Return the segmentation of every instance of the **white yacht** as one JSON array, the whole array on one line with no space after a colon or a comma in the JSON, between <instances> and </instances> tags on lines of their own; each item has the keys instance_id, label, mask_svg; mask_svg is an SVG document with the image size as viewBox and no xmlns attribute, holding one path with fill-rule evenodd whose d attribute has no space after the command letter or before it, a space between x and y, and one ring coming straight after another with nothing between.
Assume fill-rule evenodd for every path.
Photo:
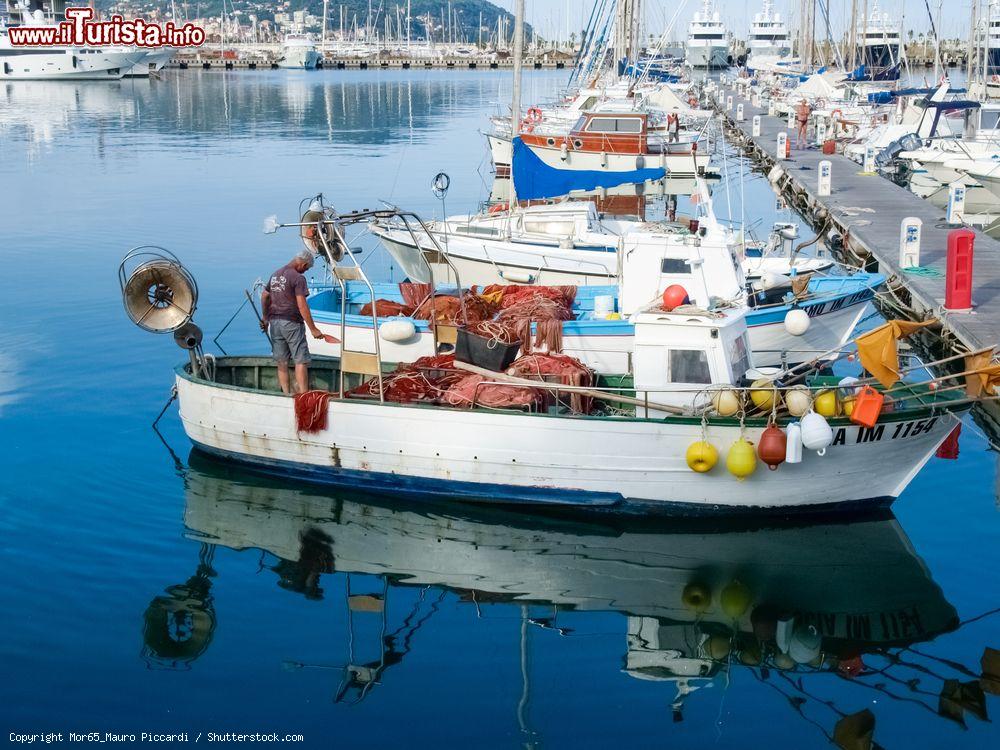
<instances>
[{"instance_id":1,"label":"white yacht","mask_svg":"<svg viewBox=\"0 0 1000 750\"><path fill-rule=\"evenodd\" d=\"M147 77L151 74L160 72L169 62L177 51L171 47L165 47L163 48L147 51L143 59L134 65L125 74L126 77Z\"/></svg>"},{"instance_id":2,"label":"white yacht","mask_svg":"<svg viewBox=\"0 0 1000 750\"><path fill-rule=\"evenodd\" d=\"M876 0L873 4L871 12L867 19L863 19L858 30L861 50L861 62L866 68L866 77L872 80L885 80L887 74L900 60L901 45L900 24L887 13L882 12ZM894 77L898 79L898 70Z\"/></svg>"},{"instance_id":3,"label":"white yacht","mask_svg":"<svg viewBox=\"0 0 1000 750\"><path fill-rule=\"evenodd\" d=\"M690 24L686 46L686 65L693 68L708 69L721 69L729 66L729 49L726 29L721 20L719 12L711 9L711 0L703 0L702 11L696 12Z\"/></svg>"},{"instance_id":4,"label":"white yacht","mask_svg":"<svg viewBox=\"0 0 1000 750\"><path fill-rule=\"evenodd\" d=\"M303 34L287 34L284 40L282 48L282 56L278 63L279 67L297 69L315 69L321 58L320 53L316 50L315 43L307 36Z\"/></svg>"},{"instance_id":5,"label":"white yacht","mask_svg":"<svg viewBox=\"0 0 1000 750\"><path fill-rule=\"evenodd\" d=\"M8 29L17 26L51 26L65 20L65 7L72 4L61 0L44 5L38 0L7 0L0 18L0 80L119 80L135 66L142 65L147 55L146 51L135 49L105 49L85 47L16 47L10 43Z\"/></svg>"},{"instance_id":6,"label":"white yacht","mask_svg":"<svg viewBox=\"0 0 1000 750\"><path fill-rule=\"evenodd\" d=\"M991 0L986 25L985 41L986 45L986 59L987 75L992 76L1000 75L1000 0Z\"/></svg>"},{"instance_id":7,"label":"white yacht","mask_svg":"<svg viewBox=\"0 0 1000 750\"><path fill-rule=\"evenodd\" d=\"M764 0L762 11L754 16L750 29L749 38L749 49L748 66L766 59L772 60L789 57L792 51L792 47L787 26L778 13L774 12L771 0Z\"/></svg>"}]
</instances>

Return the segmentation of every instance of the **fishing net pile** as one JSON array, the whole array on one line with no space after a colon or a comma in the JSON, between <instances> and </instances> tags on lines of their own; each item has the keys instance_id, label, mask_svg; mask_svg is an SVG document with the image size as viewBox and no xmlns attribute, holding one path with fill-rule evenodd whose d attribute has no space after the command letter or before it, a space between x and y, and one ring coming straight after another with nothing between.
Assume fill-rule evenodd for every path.
<instances>
[{"instance_id":1,"label":"fishing net pile","mask_svg":"<svg viewBox=\"0 0 1000 750\"><path fill-rule=\"evenodd\" d=\"M495 382L488 376L472 373L456 368L453 354L421 357L414 362L400 365L395 371L383 375L383 396L386 401L397 403L420 403L469 408L473 406L492 408L542 409L555 403L555 393L551 390L530 386ZM518 358L506 373L531 380L588 387L593 384L593 374L583 363L569 356L557 354L532 354ZM349 397L379 399L379 380L374 378L348 392ZM575 394L560 394L560 399L575 412L588 413L592 407L591 399Z\"/></svg>"},{"instance_id":2,"label":"fishing net pile","mask_svg":"<svg viewBox=\"0 0 1000 750\"><path fill-rule=\"evenodd\" d=\"M562 351L562 323L576 318L573 309L576 293L576 286L549 286L489 285L482 289L475 287L460 294L434 293L430 284L402 282L399 287L403 302L381 298L362 307L359 314L371 316L373 309L379 317L406 316L428 321L433 324L461 326L481 336L504 343L520 341L523 354L538 349L555 352Z\"/></svg>"}]
</instances>

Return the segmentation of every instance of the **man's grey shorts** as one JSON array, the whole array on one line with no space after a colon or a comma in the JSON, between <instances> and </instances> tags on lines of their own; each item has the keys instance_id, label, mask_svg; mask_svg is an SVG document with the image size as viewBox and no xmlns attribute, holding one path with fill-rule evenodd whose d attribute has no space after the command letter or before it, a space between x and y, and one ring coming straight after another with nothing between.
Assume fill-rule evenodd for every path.
<instances>
[{"instance_id":1,"label":"man's grey shorts","mask_svg":"<svg viewBox=\"0 0 1000 750\"><path fill-rule=\"evenodd\" d=\"M271 339L273 358L278 363L288 363L290 359L295 364L306 364L311 361L306 338L305 324L281 319L274 319L269 322L269 335Z\"/></svg>"}]
</instances>

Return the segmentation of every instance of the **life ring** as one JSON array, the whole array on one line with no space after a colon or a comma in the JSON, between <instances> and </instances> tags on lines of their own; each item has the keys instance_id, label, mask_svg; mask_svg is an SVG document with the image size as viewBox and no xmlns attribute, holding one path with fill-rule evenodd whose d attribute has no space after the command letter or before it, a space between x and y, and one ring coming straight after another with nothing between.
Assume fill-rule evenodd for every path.
<instances>
[{"instance_id":1,"label":"life ring","mask_svg":"<svg viewBox=\"0 0 1000 750\"><path fill-rule=\"evenodd\" d=\"M532 107L527 110L527 117L530 122L537 123L542 121L543 117L541 109L537 107Z\"/></svg>"},{"instance_id":2,"label":"life ring","mask_svg":"<svg viewBox=\"0 0 1000 750\"><path fill-rule=\"evenodd\" d=\"M528 119L523 119L520 125L520 132L525 133L532 133L534 129L534 122Z\"/></svg>"},{"instance_id":3,"label":"life ring","mask_svg":"<svg viewBox=\"0 0 1000 750\"><path fill-rule=\"evenodd\" d=\"M488 210L488 213L493 214L500 213L508 210L508 203L496 203L498 204L491 205Z\"/></svg>"},{"instance_id":4,"label":"life ring","mask_svg":"<svg viewBox=\"0 0 1000 750\"><path fill-rule=\"evenodd\" d=\"M689 106L693 108L697 108L698 104L698 100L696 96L693 96L689 97L688 102Z\"/></svg>"},{"instance_id":5,"label":"life ring","mask_svg":"<svg viewBox=\"0 0 1000 750\"><path fill-rule=\"evenodd\" d=\"M842 120L843 114L841 109L837 108L832 111L830 116L832 120Z\"/></svg>"}]
</instances>

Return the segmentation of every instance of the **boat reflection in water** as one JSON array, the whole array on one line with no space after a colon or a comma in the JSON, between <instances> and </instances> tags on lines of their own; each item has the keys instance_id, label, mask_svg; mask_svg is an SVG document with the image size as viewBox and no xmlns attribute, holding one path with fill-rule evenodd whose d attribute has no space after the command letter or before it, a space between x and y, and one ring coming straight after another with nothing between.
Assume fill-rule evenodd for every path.
<instances>
[{"instance_id":1,"label":"boat reflection in water","mask_svg":"<svg viewBox=\"0 0 1000 750\"><path fill-rule=\"evenodd\" d=\"M336 699L354 703L367 696L409 649L408 618L399 629L389 628L386 597L405 586L426 588L420 601L439 601L451 593L471 607L499 603L521 605L522 624L564 629L579 612L620 613L624 671L637 679L674 683L673 710L679 720L685 696L737 669L752 670L759 679L779 671L797 673L783 688L808 690L810 675L832 673L876 690L894 670L907 670L906 647L958 628L958 617L891 513L813 525L725 528L716 518L711 525L645 520L615 526L490 509L421 505L419 510L293 489L193 453L185 475L187 536L203 545L197 575L154 601L144 621L148 654L189 663L207 648L215 626L208 583L214 547L261 550L278 559L270 565L281 588L322 599L324 577L345 576L349 616L382 618L374 659L349 658ZM942 689L962 708L986 715L981 684L968 669ZM835 731L870 733L873 715L866 711L840 719ZM921 663L922 692L935 670ZM906 685L907 674L898 675L892 686ZM179 650L176 639L187 639L191 645Z\"/></svg>"}]
</instances>

